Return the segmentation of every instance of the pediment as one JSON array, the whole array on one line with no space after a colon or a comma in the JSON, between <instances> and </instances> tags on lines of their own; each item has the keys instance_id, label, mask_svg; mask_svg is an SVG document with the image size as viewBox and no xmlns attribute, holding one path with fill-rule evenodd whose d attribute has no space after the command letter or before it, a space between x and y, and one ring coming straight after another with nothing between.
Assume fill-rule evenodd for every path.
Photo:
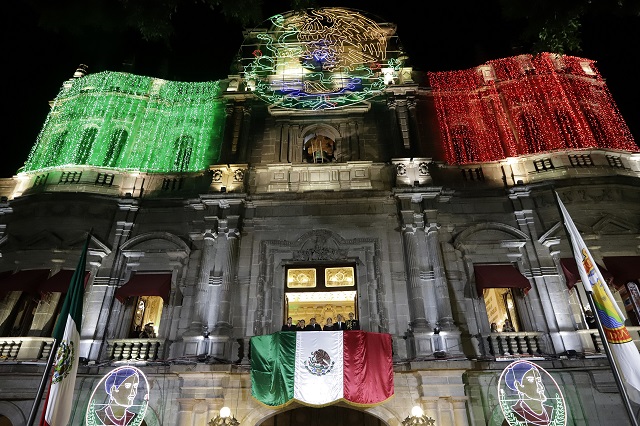
<instances>
[{"instance_id":1,"label":"pediment","mask_svg":"<svg viewBox=\"0 0 640 426\"><path fill-rule=\"evenodd\" d=\"M598 221L592 226L593 232L600 234L629 234L637 232L637 228L632 224L628 222L612 216L606 216Z\"/></svg>"}]
</instances>

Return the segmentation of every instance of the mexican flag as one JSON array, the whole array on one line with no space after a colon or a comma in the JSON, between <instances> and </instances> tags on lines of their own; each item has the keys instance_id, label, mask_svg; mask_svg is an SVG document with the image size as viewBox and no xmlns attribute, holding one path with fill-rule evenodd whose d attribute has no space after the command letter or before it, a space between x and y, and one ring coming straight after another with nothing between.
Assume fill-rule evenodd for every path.
<instances>
[{"instance_id":1,"label":"mexican flag","mask_svg":"<svg viewBox=\"0 0 640 426\"><path fill-rule=\"evenodd\" d=\"M86 241L79 261L73 276L54 330L53 336L59 344L54 361L52 378L44 409L44 414L41 419L40 426L66 426L70 419L79 358L80 329L82 317L86 260L87 251L90 235Z\"/></svg>"},{"instance_id":2,"label":"mexican flag","mask_svg":"<svg viewBox=\"0 0 640 426\"><path fill-rule=\"evenodd\" d=\"M252 396L264 404L275 407L284 405L293 400L309 405L322 406L341 400L357 405L368 406L379 404L393 396L394 392L391 336L386 334L357 331L314 331L290 332L286 331L251 338L251 364Z\"/></svg>"}]
</instances>

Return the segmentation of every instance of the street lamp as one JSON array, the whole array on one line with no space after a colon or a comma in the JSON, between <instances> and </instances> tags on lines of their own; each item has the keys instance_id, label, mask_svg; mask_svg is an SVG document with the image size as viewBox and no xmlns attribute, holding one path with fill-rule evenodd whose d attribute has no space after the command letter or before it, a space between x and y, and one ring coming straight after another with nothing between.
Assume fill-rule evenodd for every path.
<instances>
[{"instance_id":1,"label":"street lamp","mask_svg":"<svg viewBox=\"0 0 640 426\"><path fill-rule=\"evenodd\" d=\"M411 411L411 415L406 418L402 423L403 426L415 426L420 425L435 426L435 420L429 417L425 416L423 411L420 406L414 406Z\"/></svg>"},{"instance_id":2,"label":"street lamp","mask_svg":"<svg viewBox=\"0 0 640 426\"><path fill-rule=\"evenodd\" d=\"M232 415L229 407L222 407L220 410L219 415L209 421L208 426L237 426L240 424L236 418Z\"/></svg>"}]
</instances>

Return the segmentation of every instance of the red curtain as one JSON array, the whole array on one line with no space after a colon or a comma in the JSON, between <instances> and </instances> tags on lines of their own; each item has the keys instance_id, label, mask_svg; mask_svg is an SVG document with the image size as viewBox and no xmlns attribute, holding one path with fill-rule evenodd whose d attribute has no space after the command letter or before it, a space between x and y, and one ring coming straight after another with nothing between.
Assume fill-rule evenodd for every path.
<instances>
[{"instance_id":1,"label":"red curtain","mask_svg":"<svg viewBox=\"0 0 640 426\"><path fill-rule=\"evenodd\" d=\"M635 282L640 279L640 256L616 256L614 257L606 257L603 259L606 266L609 271L613 276L614 284L617 286L624 286L628 282Z\"/></svg>"},{"instance_id":2,"label":"red curtain","mask_svg":"<svg viewBox=\"0 0 640 426\"><path fill-rule=\"evenodd\" d=\"M4 275L0 280L0 293L4 294L11 291L22 291L37 295L40 284L46 280L49 273L49 269L35 269L33 270L22 270L10 275Z\"/></svg>"},{"instance_id":3,"label":"red curtain","mask_svg":"<svg viewBox=\"0 0 640 426\"><path fill-rule=\"evenodd\" d=\"M39 286L39 289L41 293L55 292L66 293L70 283L75 270L61 270L50 277ZM90 274L87 270L84 277L84 286L86 287Z\"/></svg>"},{"instance_id":4,"label":"red curtain","mask_svg":"<svg viewBox=\"0 0 640 426\"><path fill-rule=\"evenodd\" d=\"M510 264L474 264L474 268L477 291L479 296L482 296L484 288L522 288L526 293L531 289L531 285L528 279L521 274L520 271Z\"/></svg>"},{"instance_id":5,"label":"red curtain","mask_svg":"<svg viewBox=\"0 0 640 426\"><path fill-rule=\"evenodd\" d=\"M581 282L580 276L576 262L574 258L561 258L560 261L561 267L565 276L567 288L572 289L576 283ZM597 266L606 282L610 284L614 277L609 271L600 265L598 263Z\"/></svg>"},{"instance_id":6,"label":"red curtain","mask_svg":"<svg viewBox=\"0 0 640 426\"><path fill-rule=\"evenodd\" d=\"M139 296L157 296L162 297L165 303L168 303L171 289L171 280L172 274L168 272L161 273L137 273L132 276L128 282L116 290L115 297L123 304L128 297Z\"/></svg>"}]
</instances>

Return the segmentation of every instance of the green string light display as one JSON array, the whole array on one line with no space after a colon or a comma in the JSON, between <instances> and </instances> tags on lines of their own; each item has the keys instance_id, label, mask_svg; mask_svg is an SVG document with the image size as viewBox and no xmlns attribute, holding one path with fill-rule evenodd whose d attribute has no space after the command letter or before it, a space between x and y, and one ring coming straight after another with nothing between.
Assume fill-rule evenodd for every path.
<instances>
[{"instance_id":1,"label":"green string light display","mask_svg":"<svg viewBox=\"0 0 640 426\"><path fill-rule=\"evenodd\" d=\"M113 169L159 173L192 172L204 170L219 158L224 122L224 102L220 97L221 91L219 82L176 82L124 73L102 72L71 80L64 84L56 99L22 171L31 172L72 165L77 166L86 165Z\"/></svg>"}]
</instances>

